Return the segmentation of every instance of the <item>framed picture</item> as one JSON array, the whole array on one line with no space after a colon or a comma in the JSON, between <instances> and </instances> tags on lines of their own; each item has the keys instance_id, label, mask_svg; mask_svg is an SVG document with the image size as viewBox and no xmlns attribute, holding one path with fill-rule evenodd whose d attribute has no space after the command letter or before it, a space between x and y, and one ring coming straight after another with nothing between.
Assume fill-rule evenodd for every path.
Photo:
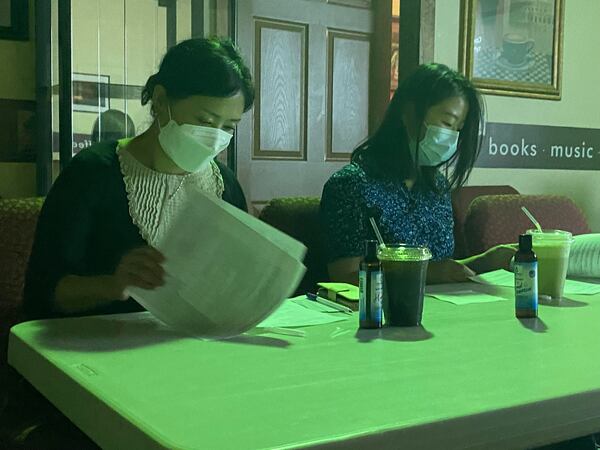
<instances>
[{"instance_id":1,"label":"framed picture","mask_svg":"<svg viewBox=\"0 0 600 450\"><path fill-rule=\"evenodd\" d=\"M561 85L564 0L461 0L461 20L459 65L464 74L470 79L484 92L490 94L558 100L561 98Z\"/></svg>"},{"instance_id":2,"label":"framed picture","mask_svg":"<svg viewBox=\"0 0 600 450\"><path fill-rule=\"evenodd\" d=\"M73 111L100 113L110 109L110 76L106 75L85 74L79 73L72 73L73 105Z\"/></svg>"},{"instance_id":3,"label":"framed picture","mask_svg":"<svg viewBox=\"0 0 600 450\"><path fill-rule=\"evenodd\" d=\"M19 40L28 40L29 36L29 15L28 0L0 0L0 39Z\"/></svg>"},{"instance_id":4,"label":"framed picture","mask_svg":"<svg viewBox=\"0 0 600 450\"><path fill-rule=\"evenodd\" d=\"M22 100L0 99L0 117L3 124L3 129L7 131L0 134L0 162L35 162L36 156L34 141L35 141L35 129L36 125L35 114L35 109L36 105L35 101Z\"/></svg>"}]
</instances>

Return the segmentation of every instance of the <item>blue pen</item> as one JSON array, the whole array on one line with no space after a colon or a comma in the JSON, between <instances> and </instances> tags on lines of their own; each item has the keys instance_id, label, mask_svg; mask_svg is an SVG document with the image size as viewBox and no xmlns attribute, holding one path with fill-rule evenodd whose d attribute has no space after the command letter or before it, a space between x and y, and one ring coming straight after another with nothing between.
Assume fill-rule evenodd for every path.
<instances>
[{"instance_id":1,"label":"blue pen","mask_svg":"<svg viewBox=\"0 0 600 450\"><path fill-rule=\"evenodd\" d=\"M345 306L323 298L313 293L308 292L305 296L310 300L315 301L319 303L332 308L338 311L343 312L351 315L353 311L349 308Z\"/></svg>"}]
</instances>

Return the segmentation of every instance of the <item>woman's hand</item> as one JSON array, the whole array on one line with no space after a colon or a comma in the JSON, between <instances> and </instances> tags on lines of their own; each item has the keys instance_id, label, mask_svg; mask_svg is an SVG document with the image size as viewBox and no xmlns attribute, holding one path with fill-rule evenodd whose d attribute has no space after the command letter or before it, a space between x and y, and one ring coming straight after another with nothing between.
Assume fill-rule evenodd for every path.
<instances>
[{"instance_id":1,"label":"woman's hand","mask_svg":"<svg viewBox=\"0 0 600 450\"><path fill-rule=\"evenodd\" d=\"M476 274L471 269L464 264L458 261L450 259L446 259L441 261L434 261L429 263L427 277L427 283L432 284L451 283L464 282L468 281L470 277L474 276Z\"/></svg>"},{"instance_id":2,"label":"woman's hand","mask_svg":"<svg viewBox=\"0 0 600 450\"><path fill-rule=\"evenodd\" d=\"M487 250L482 256L487 270L480 271L484 272L502 269L509 270L510 261L519 247L515 244L506 244L502 245L498 245Z\"/></svg>"},{"instance_id":3,"label":"woman's hand","mask_svg":"<svg viewBox=\"0 0 600 450\"><path fill-rule=\"evenodd\" d=\"M503 245L498 245L489 249L484 253L470 257L460 261L464 264L468 266L477 273L483 273L501 269L509 270L510 261L519 247L515 244L505 244Z\"/></svg>"},{"instance_id":4,"label":"woman's hand","mask_svg":"<svg viewBox=\"0 0 600 450\"><path fill-rule=\"evenodd\" d=\"M125 292L126 287L133 286L151 290L164 284L164 277L165 273L162 264L166 258L157 250L151 247L147 246L134 249L122 257L112 277L112 282L109 288L111 291L111 297L117 299L126 300L127 296Z\"/></svg>"}]
</instances>

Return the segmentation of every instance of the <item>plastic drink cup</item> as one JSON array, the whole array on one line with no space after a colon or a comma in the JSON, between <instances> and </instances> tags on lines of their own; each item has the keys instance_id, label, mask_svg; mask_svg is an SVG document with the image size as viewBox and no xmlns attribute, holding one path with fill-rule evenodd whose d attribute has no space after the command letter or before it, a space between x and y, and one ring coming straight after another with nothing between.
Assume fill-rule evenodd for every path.
<instances>
[{"instance_id":1,"label":"plastic drink cup","mask_svg":"<svg viewBox=\"0 0 600 450\"><path fill-rule=\"evenodd\" d=\"M421 324L423 307L423 303L428 264L431 257L429 249L425 247L409 246L402 244L386 244L386 247L378 247L378 257L382 264L384 275L384 297L383 305L385 324L391 326L417 326Z\"/></svg>"},{"instance_id":2,"label":"plastic drink cup","mask_svg":"<svg viewBox=\"0 0 600 450\"><path fill-rule=\"evenodd\" d=\"M538 293L556 299L562 298L568 267L570 250L573 239L570 232L558 230L528 230L527 233L532 235L533 243L533 250L536 254L538 259Z\"/></svg>"}]
</instances>

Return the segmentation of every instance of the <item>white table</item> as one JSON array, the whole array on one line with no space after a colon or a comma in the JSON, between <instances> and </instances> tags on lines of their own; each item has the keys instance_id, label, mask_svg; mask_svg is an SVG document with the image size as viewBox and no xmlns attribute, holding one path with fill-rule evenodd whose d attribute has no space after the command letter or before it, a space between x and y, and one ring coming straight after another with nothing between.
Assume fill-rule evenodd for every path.
<instances>
[{"instance_id":1,"label":"white table","mask_svg":"<svg viewBox=\"0 0 600 450\"><path fill-rule=\"evenodd\" d=\"M600 430L600 296L577 297L566 307L540 306L540 321L523 323L514 318L513 301L459 306L427 298L422 329L390 329L357 332L357 320L307 328L306 338L272 335L240 337L231 341L203 341L179 336L153 319L149 313L29 322L14 327L10 336L9 362L101 447L126 449L171 448L246 449L301 448L445 448L515 448L545 444Z\"/></svg>"}]
</instances>

